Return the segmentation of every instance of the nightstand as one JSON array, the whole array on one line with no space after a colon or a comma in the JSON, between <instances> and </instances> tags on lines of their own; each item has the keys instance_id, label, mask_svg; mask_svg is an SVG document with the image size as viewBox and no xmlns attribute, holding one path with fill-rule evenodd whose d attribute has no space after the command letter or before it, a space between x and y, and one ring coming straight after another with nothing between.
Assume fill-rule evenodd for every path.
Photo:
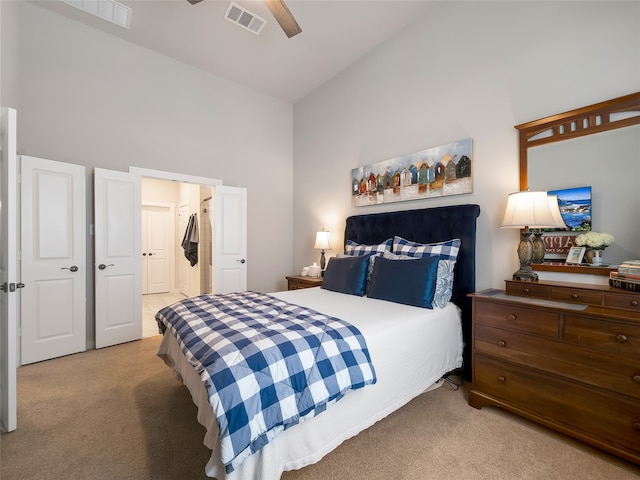
<instances>
[{"instance_id":1,"label":"nightstand","mask_svg":"<svg viewBox=\"0 0 640 480\"><path fill-rule=\"evenodd\" d=\"M288 290L302 289L320 286L322 285L322 277L298 276L287 276L286 278L288 282Z\"/></svg>"}]
</instances>

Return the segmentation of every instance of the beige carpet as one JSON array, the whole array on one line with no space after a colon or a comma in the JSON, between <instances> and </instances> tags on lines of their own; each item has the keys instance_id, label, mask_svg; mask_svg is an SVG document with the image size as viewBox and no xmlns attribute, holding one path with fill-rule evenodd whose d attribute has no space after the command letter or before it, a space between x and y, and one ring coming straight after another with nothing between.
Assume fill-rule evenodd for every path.
<instances>
[{"instance_id":1,"label":"beige carpet","mask_svg":"<svg viewBox=\"0 0 640 480\"><path fill-rule=\"evenodd\" d=\"M96 480L107 479L190 480L207 479L203 471L210 453L202 444L204 429L196 422L196 411L187 391L155 354L160 336L122 345L83 353L23 367L18 370L18 430L0 436L0 479L5 480ZM464 390L454 390L446 386L419 397L400 410L344 444L315 465L282 475L283 480L330 479L404 480L445 479L519 480L542 479L564 480L639 479L640 468L534 424L494 408L474 409L467 405Z\"/></svg>"}]
</instances>

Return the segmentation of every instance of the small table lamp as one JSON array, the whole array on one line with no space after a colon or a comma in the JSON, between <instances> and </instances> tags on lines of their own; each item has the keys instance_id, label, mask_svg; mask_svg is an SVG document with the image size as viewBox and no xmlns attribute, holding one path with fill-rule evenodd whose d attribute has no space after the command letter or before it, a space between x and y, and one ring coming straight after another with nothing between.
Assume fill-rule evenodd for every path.
<instances>
[{"instance_id":1,"label":"small table lamp","mask_svg":"<svg viewBox=\"0 0 640 480\"><path fill-rule=\"evenodd\" d=\"M538 276L530 267L534 254L534 245L531 239L532 233L530 228L544 228L565 227L564 222L560 223L562 219L558 206L557 197L549 199L546 191L521 191L509 195L505 213L501 228L517 228L524 229L520 243L517 250L521 268L512 275L514 280L534 281L538 280ZM536 245L537 253L536 258L544 259L544 244L540 238Z\"/></svg>"},{"instance_id":2,"label":"small table lamp","mask_svg":"<svg viewBox=\"0 0 640 480\"><path fill-rule=\"evenodd\" d=\"M324 230L318 231L316 235L315 245L314 248L321 250L320 264L321 270L324 270L326 265L325 254L325 250L330 249L330 233Z\"/></svg>"}]
</instances>

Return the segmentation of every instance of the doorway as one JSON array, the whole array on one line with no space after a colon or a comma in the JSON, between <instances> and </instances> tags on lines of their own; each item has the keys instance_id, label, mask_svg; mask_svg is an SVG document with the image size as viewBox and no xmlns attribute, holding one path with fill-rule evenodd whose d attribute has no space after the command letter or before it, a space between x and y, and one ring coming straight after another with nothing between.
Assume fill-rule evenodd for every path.
<instances>
[{"instance_id":1,"label":"doorway","mask_svg":"<svg viewBox=\"0 0 640 480\"><path fill-rule=\"evenodd\" d=\"M156 313L165 306L170 305L188 297L179 292L169 293L143 294L142 299L142 314L143 318L142 323L142 338L149 338L160 334L155 317Z\"/></svg>"},{"instance_id":2,"label":"doorway","mask_svg":"<svg viewBox=\"0 0 640 480\"><path fill-rule=\"evenodd\" d=\"M142 224L142 245L143 284L142 307L143 325L142 338L159 335L154 313L162 308L185 298L202 294L211 293L212 233L207 211L208 201L212 194L210 186L181 182L143 176L141 180L141 199L143 207ZM192 215L196 215L198 240L197 259L194 265L186 258L182 245L189 219ZM149 215L144 215L147 208Z\"/></svg>"}]
</instances>

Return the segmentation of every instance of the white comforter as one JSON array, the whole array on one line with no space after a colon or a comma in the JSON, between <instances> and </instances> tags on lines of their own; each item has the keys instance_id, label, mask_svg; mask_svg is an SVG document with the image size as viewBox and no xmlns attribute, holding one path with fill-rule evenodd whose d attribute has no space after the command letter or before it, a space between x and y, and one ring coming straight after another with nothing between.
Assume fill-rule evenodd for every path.
<instances>
[{"instance_id":1,"label":"white comforter","mask_svg":"<svg viewBox=\"0 0 640 480\"><path fill-rule=\"evenodd\" d=\"M188 363L174 337L166 333L158 353L182 380L189 389L198 408L198 421L208 430L203 443L213 451L206 468L206 475L221 480L278 480L283 471L298 469L316 462L343 442L399 408L437 382L444 374L461 366L463 346L459 310L452 302L445 308L431 310L333 292L316 287L271 294L280 299L305 306L349 322L359 329L366 340L378 380L376 384L349 393L335 405L320 415L286 430L242 464L240 468L227 475L220 459L220 448L217 423L208 402L204 385L194 370Z\"/></svg>"}]
</instances>

